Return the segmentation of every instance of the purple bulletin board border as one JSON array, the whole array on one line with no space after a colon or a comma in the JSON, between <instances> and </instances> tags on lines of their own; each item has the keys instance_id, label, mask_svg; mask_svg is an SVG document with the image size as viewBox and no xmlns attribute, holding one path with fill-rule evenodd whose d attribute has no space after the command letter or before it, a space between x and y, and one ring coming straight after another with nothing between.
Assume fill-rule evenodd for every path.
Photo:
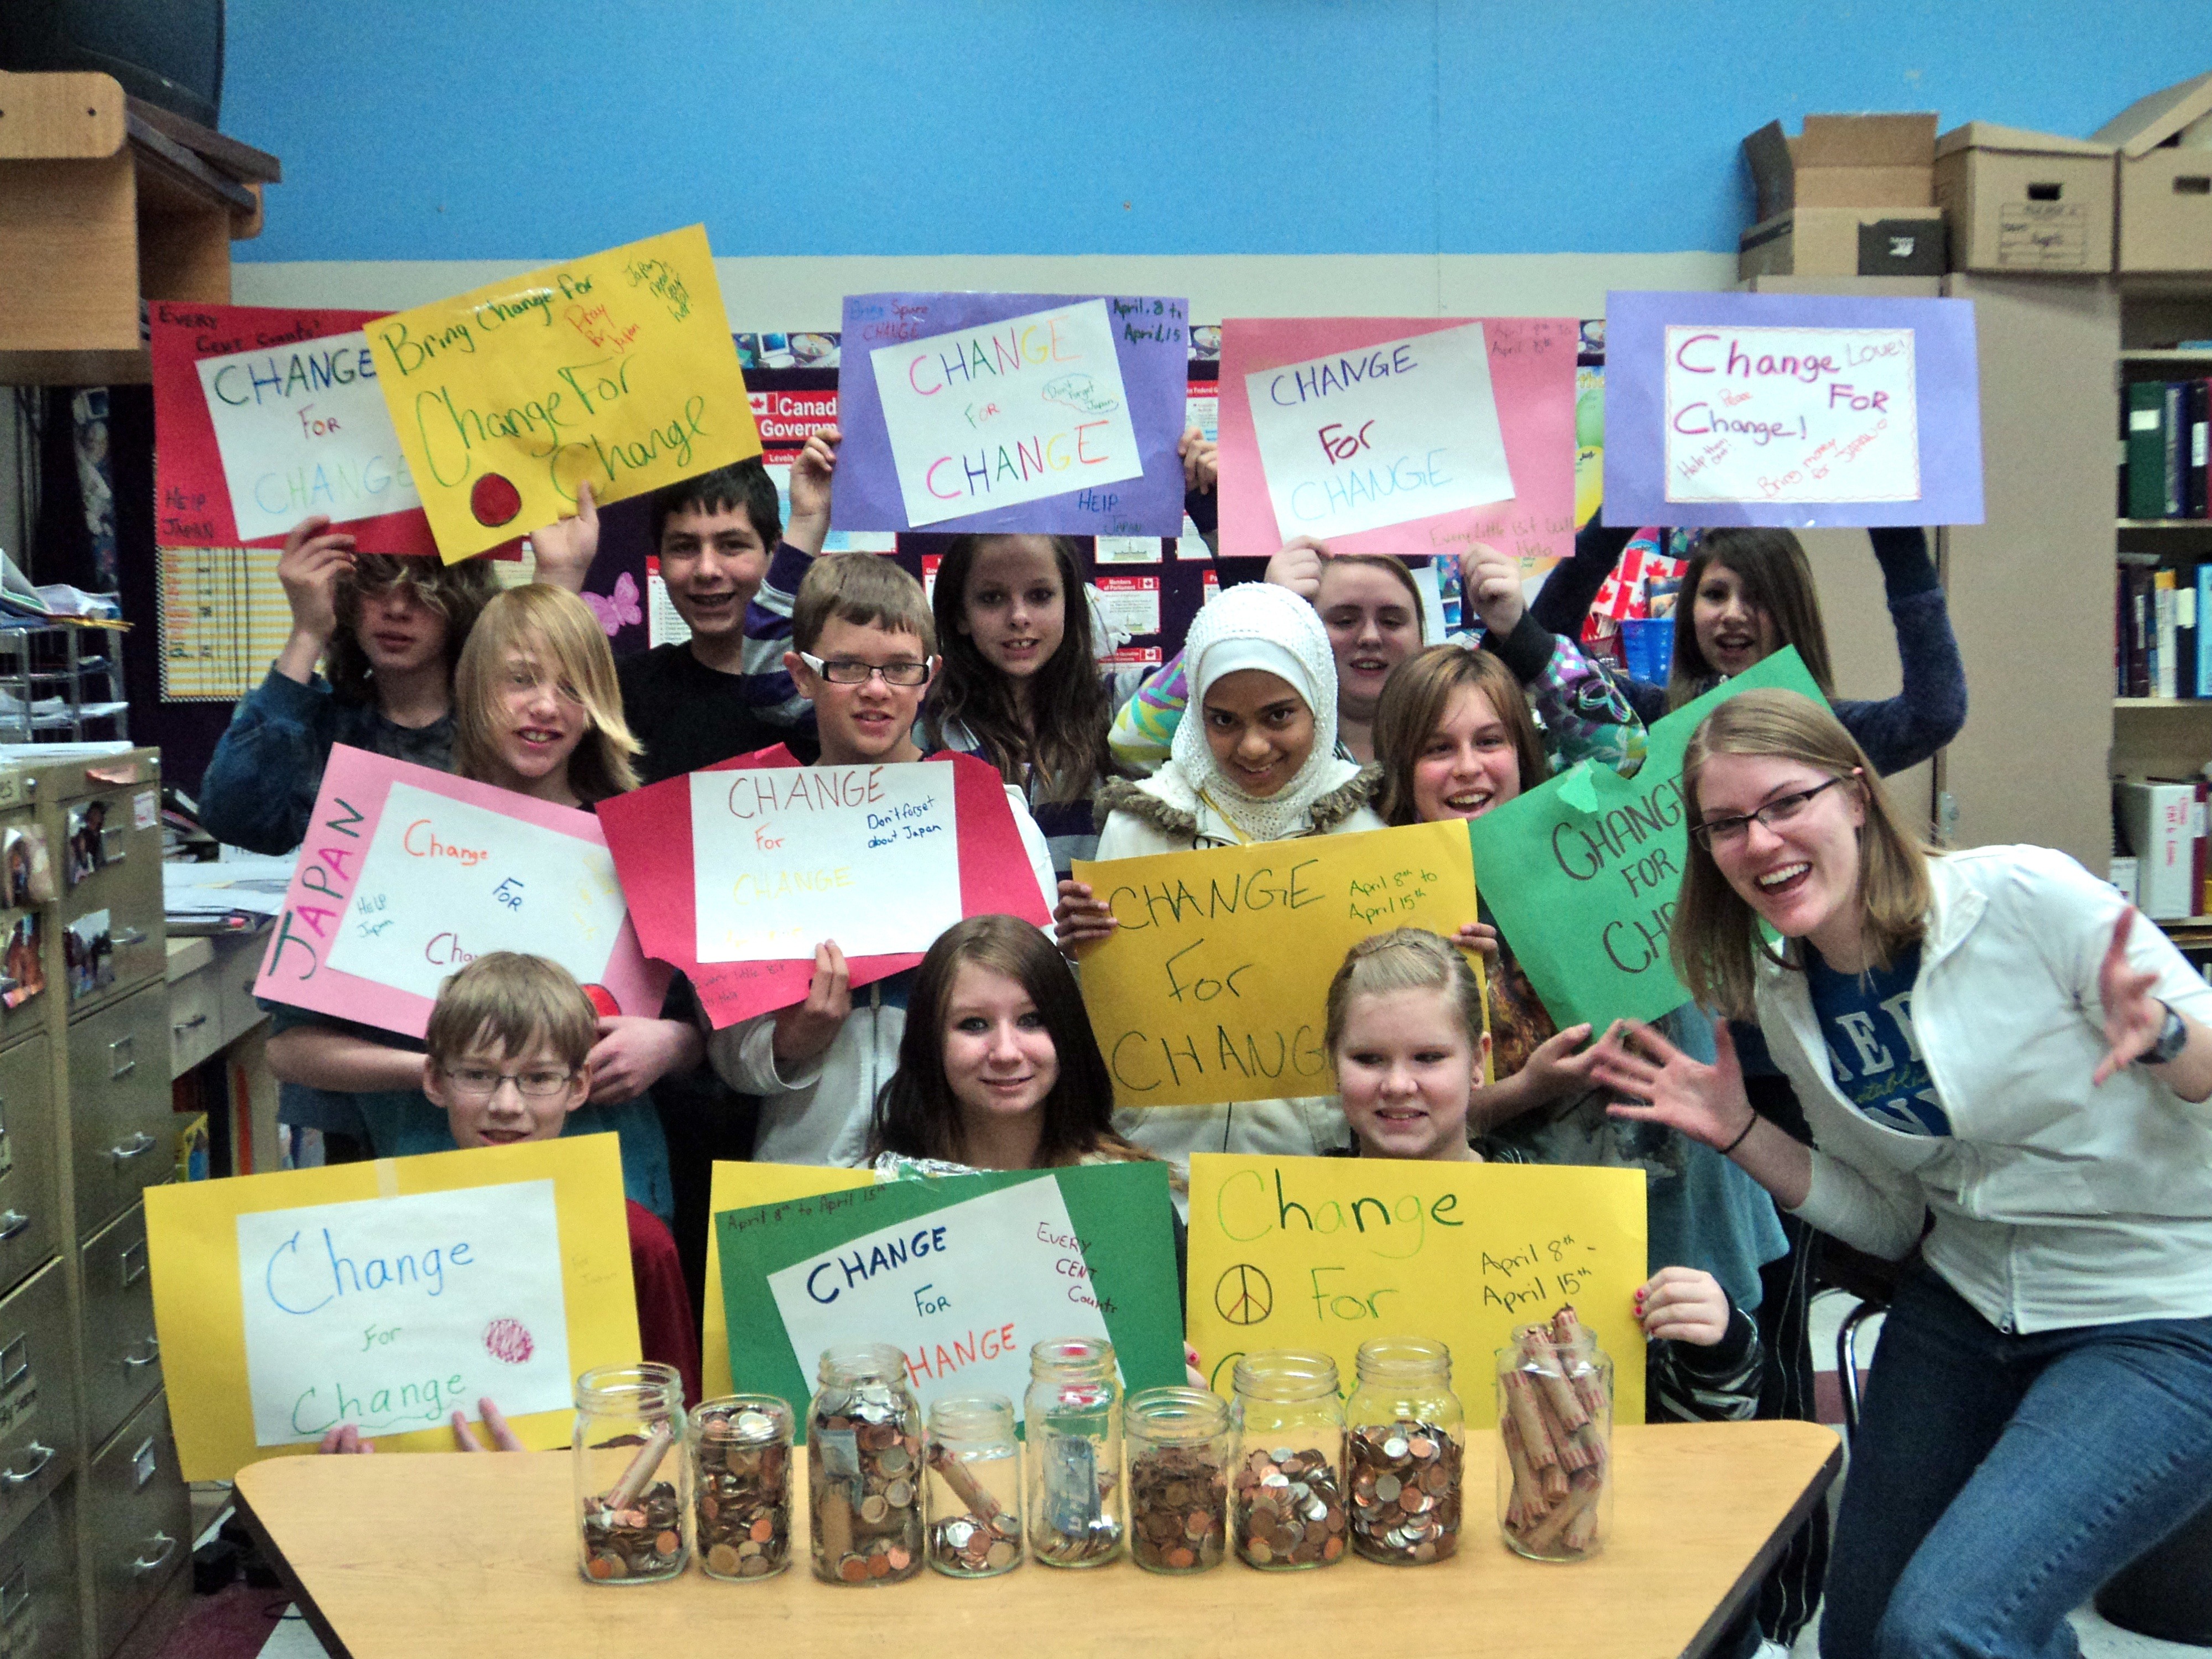
<instances>
[{"instance_id":1,"label":"purple bulletin board border","mask_svg":"<svg viewBox=\"0 0 2212 1659\"><path fill-rule=\"evenodd\" d=\"M838 395L842 439L833 487L831 526L841 530L910 531L870 356L876 348L1103 298L1115 331L1116 352L1144 470L1143 476L925 526L929 533L998 532L1174 537L1182 526L1184 483L1177 448L1185 417L1189 341L1187 301L1151 297L953 292L867 294L844 297Z\"/></svg>"},{"instance_id":2,"label":"purple bulletin board border","mask_svg":"<svg viewBox=\"0 0 2212 1659\"><path fill-rule=\"evenodd\" d=\"M1972 301L1960 299L1615 291L1607 295L1604 502L1607 523L1681 526L1753 526L1786 527L1980 524L1984 517L1977 338ZM1913 329L1922 495L1917 501L1745 503L1668 501L1664 488L1664 329L1683 324L1715 326L1801 326Z\"/></svg>"}]
</instances>

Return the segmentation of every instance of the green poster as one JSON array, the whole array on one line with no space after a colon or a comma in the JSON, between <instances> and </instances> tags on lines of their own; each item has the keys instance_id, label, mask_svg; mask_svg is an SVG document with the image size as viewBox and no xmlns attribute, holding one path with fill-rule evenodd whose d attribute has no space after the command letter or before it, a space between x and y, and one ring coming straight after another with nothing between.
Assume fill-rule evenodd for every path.
<instances>
[{"instance_id":1,"label":"green poster","mask_svg":"<svg viewBox=\"0 0 2212 1659\"><path fill-rule=\"evenodd\" d=\"M793 1403L801 1431L821 1351L834 1342L895 1343L907 1356L908 1378L923 1403L951 1394L1000 1393L1021 1407L1033 1343L1072 1335L1111 1339L1127 1390L1184 1381L1182 1314L1175 1266L1167 1165L1141 1162L892 1182L715 1215L734 1389L775 1395Z\"/></svg>"},{"instance_id":2,"label":"green poster","mask_svg":"<svg viewBox=\"0 0 2212 1659\"><path fill-rule=\"evenodd\" d=\"M1601 1033L1614 1018L1652 1020L1685 1004L1690 996L1671 969L1669 932L1688 842L1680 776L1683 754L1697 725L1721 702L1741 690L1783 686L1825 702L1794 647L1778 653L1651 726L1646 762L1632 778L1587 762L1468 824L1479 890L1534 989L1560 1028L1587 1021Z\"/></svg>"}]
</instances>

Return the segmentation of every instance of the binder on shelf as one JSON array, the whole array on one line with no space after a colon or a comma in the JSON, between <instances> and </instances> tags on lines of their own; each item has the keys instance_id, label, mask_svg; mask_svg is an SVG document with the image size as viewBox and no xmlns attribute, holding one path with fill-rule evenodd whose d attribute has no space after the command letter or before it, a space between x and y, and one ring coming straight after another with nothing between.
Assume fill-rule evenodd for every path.
<instances>
[{"instance_id":1,"label":"binder on shelf","mask_svg":"<svg viewBox=\"0 0 2212 1659\"><path fill-rule=\"evenodd\" d=\"M2154 572L2153 585L2155 639L2153 649L2152 696L2172 700L2179 696L2179 663L2176 602L2178 595L2177 573L2168 568Z\"/></svg>"},{"instance_id":2,"label":"binder on shelf","mask_svg":"<svg viewBox=\"0 0 2212 1659\"><path fill-rule=\"evenodd\" d=\"M2186 516L2199 519L2208 517L2208 441L2212 439L2212 380L2197 380L2186 383L2186 473L2184 509Z\"/></svg>"},{"instance_id":3,"label":"binder on shelf","mask_svg":"<svg viewBox=\"0 0 2212 1659\"><path fill-rule=\"evenodd\" d=\"M2128 636L2129 641L2127 696L2145 698L2152 695L2151 656L2153 645L2151 599L2151 571L2142 565L2131 564L2125 568L2125 583L2129 598Z\"/></svg>"},{"instance_id":4,"label":"binder on shelf","mask_svg":"<svg viewBox=\"0 0 2212 1659\"><path fill-rule=\"evenodd\" d=\"M2153 520L2164 516L2165 389L2161 381L2133 381L2127 385L2127 516L2131 519Z\"/></svg>"},{"instance_id":5,"label":"binder on shelf","mask_svg":"<svg viewBox=\"0 0 2212 1659\"><path fill-rule=\"evenodd\" d=\"M2137 864L2138 906L2154 921L2173 921L2196 915L2202 890L2197 878L2195 843L2198 807L2196 784L2126 780L2114 785L2120 831Z\"/></svg>"},{"instance_id":6,"label":"binder on shelf","mask_svg":"<svg viewBox=\"0 0 2212 1659\"><path fill-rule=\"evenodd\" d=\"M2212 652L2206 649L2203 630L2207 624L2212 624L2212 562L2197 565L2193 571L2197 614L2199 623L2198 653L2195 669L2194 696L2200 698L2212 697Z\"/></svg>"},{"instance_id":7,"label":"binder on shelf","mask_svg":"<svg viewBox=\"0 0 2212 1659\"><path fill-rule=\"evenodd\" d=\"M2186 386L2180 382L2166 382L2163 386L2162 439L2163 517L2176 520L2185 516L2188 451L2186 434Z\"/></svg>"},{"instance_id":8,"label":"binder on shelf","mask_svg":"<svg viewBox=\"0 0 2212 1659\"><path fill-rule=\"evenodd\" d=\"M2199 696L2201 635L2198 625L2198 592L2193 571L2176 572L2172 608L2174 619L2173 678L2175 682L2174 696L2185 700Z\"/></svg>"}]
</instances>

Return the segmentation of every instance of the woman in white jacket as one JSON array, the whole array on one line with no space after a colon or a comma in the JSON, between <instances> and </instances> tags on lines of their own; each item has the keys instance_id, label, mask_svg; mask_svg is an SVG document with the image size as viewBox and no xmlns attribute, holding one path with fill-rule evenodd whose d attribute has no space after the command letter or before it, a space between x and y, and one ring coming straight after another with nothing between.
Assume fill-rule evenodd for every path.
<instances>
[{"instance_id":1,"label":"woman in white jacket","mask_svg":"<svg viewBox=\"0 0 2212 1659\"><path fill-rule=\"evenodd\" d=\"M1828 1656L2067 1655L2078 1651L2064 1616L2109 1577L2190 1517L2212 1488L2212 987L2108 888L2062 854L2025 846L1931 856L1899 823L1864 754L1826 709L1792 692L1750 691L1731 699L1699 726L1682 767L1693 839L1672 936L1675 969L1705 1006L1757 1022L1808 1110L1816 1151L1752 1112L1723 1025L1715 1065L1695 1063L1647 1028L1617 1025L1601 1044L1600 1076L1647 1104L1614 1109L1668 1123L1731 1156L1786 1208L1849 1243L1895 1259L1918 1249L1884 1326L1838 1524L1820 1641Z\"/></svg>"}]
</instances>

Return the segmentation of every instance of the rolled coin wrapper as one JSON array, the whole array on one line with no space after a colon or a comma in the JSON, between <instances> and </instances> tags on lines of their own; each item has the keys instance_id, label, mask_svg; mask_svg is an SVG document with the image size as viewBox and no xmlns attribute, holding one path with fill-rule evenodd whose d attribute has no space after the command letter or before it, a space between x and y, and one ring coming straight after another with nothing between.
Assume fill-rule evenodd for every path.
<instances>
[{"instance_id":1,"label":"rolled coin wrapper","mask_svg":"<svg viewBox=\"0 0 2212 1659\"><path fill-rule=\"evenodd\" d=\"M1549 1322L1517 1330L1513 1347L1500 1351L1498 1380L1499 1419L1498 1519L1506 1543L1518 1553L1547 1559L1578 1559L1600 1547L1609 1502L1610 1365L1582 1328L1571 1304L1561 1308Z\"/></svg>"}]
</instances>

